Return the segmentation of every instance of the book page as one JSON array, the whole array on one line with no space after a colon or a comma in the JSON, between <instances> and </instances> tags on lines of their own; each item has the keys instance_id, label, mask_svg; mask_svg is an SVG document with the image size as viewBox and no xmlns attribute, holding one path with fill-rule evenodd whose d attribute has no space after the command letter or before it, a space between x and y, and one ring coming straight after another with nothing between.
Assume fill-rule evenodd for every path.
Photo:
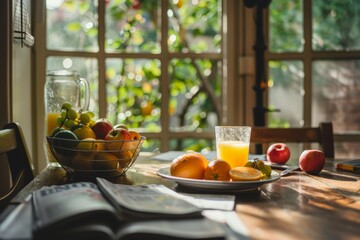
<instances>
[{"instance_id":1,"label":"book page","mask_svg":"<svg viewBox=\"0 0 360 240\"><path fill-rule=\"evenodd\" d=\"M201 209L185 200L178 198L173 195L165 193L150 185L139 186L135 186L119 184L115 184L101 178L97 178L98 183L100 188L104 194L108 196L113 203L124 208L129 209L133 211L145 213L161 214L172 215L185 215L194 213L201 215Z\"/></svg>"},{"instance_id":2,"label":"book page","mask_svg":"<svg viewBox=\"0 0 360 240\"><path fill-rule=\"evenodd\" d=\"M92 214L97 214L100 222L100 216L104 217L104 219L108 217L117 220L116 210L104 198L95 184L88 182L81 182L79 183L74 183L58 186L54 186L42 188L33 192L33 197L32 201L34 210L34 217L35 221L34 230L55 227L59 230L62 225L69 225L72 219L78 219L82 216L88 216Z\"/></svg>"},{"instance_id":3,"label":"book page","mask_svg":"<svg viewBox=\"0 0 360 240\"><path fill-rule=\"evenodd\" d=\"M150 186L158 191L168 195L171 195L177 198L179 198L189 202L190 203L202 209L206 209L227 210L233 210L235 205L235 196L231 195L207 194L197 194L179 193L172 190L163 185L157 185L153 184L155 185L150 185Z\"/></svg>"}]
</instances>

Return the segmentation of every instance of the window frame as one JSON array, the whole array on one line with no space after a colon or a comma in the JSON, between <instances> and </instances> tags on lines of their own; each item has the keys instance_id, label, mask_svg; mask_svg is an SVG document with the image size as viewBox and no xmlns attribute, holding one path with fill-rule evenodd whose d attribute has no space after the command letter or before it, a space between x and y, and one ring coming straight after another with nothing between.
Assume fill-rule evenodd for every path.
<instances>
[{"instance_id":1,"label":"window frame","mask_svg":"<svg viewBox=\"0 0 360 240\"><path fill-rule=\"evenodd\" d=\"M166 50L158 54L140 53L113 53L105 51L105 1L99 0L98 5L98 40L99 48L98 52L64 51L56 51L46 49L46 7L43 1L36 1L36 10L44 14L37 14L38 18L35 24L35 34L37 37L35 45L35 52L36 106L42 106L36 108L36 122L44 122L43 87L45 83L46 73L46 60L48 56L56 57L67 56L96 58L98 62L99 80L99 117L105 117L107 110L105 92L106 94L105 73L105 60L111 58L139 58L160 59L162 73L168 73L168 64L172 58L190 58L194 59L199 58L208 58L221 60L228 65L221 70L226 72L223 76L224 81L231 78L236 79L236 72L235 53L233 49L237 49L237 43L233 40L236 32L223 30L228 28L236 29L234 19L239 5L236 0L222 1L222 5L223 13L222 17L223 25L222 30L223 40L222 42L224 50L220 54L216 53L171 53L164 47L167 43L168 27L166 14L162 14L161 19L161 47ZM143 133L148 138L160 139L161 143L161 152L169 150L169 139L199 138L204 139L214 139L214 132L171 132L169 129L169 116L162 116L161 119L162 128L166 130L158 133ZM36 171L43 169L47 164L45 158L43 146L43 140L44 133L42 127L38 125L37 132L37 149L36 159L39 159L35 164ZM228 93L232 84L224 84L222 102L235 106L237 104L232 104L235 95ZM167 90L169 83L169 78L168 74L162 74L161 79L161 86L162 98L169 99L169 93ZM233 110L223 107L220 122L222 123L231 122L232 120L227 118L228 114ZM166 9L168 6L168 0L161 0L161 7ZM161 109L168 108L168 101L161 101Z\"/></svg>"},{"instance_id":2,"label":"window frame","mask_svg":"<svg viewBox=\"0 0 360 240\"><path fill-rule=\"evenodd\" d=\"M303 25L304 39L304 48L302 52L288 52L278 53L267 51L265 53L265 73L268 77L269 67L269 61L278 61L297 60L303 62L304 70L304 87L305 93L303 97L304 105L303 113L304 127L308 127L312 126L312 62L318 60L360 60L360 50L354 51L316 51L312 49L312 0L303 0L303 17L304 21ZM338 131L334 133L334 142L360 142L360 131ZM264 33L268 44L269 34L269 12L265 10L265 26ZM266 96L265 99L269 99Z\"/></svg>"}]
</instances>

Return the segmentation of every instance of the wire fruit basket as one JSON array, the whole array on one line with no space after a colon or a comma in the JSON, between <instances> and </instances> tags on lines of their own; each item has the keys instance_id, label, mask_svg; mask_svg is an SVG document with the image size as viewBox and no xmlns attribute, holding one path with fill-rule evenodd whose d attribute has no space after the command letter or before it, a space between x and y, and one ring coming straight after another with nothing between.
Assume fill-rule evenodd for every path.
<instances>
[{"instance_id":1,"label":"wire fruit basket","mask_svg":"<svg viewBox=\"0 0 360 240\"><path fill-rule=\"evenodd\" d=\"M140 152L142 145L146 138L142 136L139 140L77 140L49 137L48 135L47 140L52 154L56 160L65 170L69 174L79 176L113 177L123 175L132 165L136 160Z\"/></svg>"}]
</instances>

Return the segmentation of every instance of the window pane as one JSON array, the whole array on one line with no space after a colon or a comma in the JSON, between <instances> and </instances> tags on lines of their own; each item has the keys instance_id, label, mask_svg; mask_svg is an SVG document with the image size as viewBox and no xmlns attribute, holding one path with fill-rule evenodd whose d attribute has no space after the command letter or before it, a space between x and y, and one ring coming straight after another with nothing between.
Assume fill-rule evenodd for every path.
<instances>
[{"instance_id":1,"label":"window pane","mask_svg":"<svg viewBox=\"0 0 360 240\"><path fill-rule=\"evenodd\" d=\"M83 51L98 51L98 43L97 39L98 35L98 27L97 1L93 0L85 0L81 1L71 0L65 1L46 1L47 7L47 47L48 49L68 51L76 50Z\"/></svg>"},{"instance_id":2,"label":"window pane","mask_svg":"<svg viewBox=\"0 0 360 240\"><path fill-rule=\"evenodd\" d=\"M80 77L84 78L88 81L90 88L90 101L89 110L93 111L98 119L99 108L98 99L98 63L97 59L92 58L74 57L48 57L47 60L47 67L46 65L47 70L52 70L65 69L77 71L80 75Z\"/></svg>"},{"instance_id":3,"label":"window pane","mask_svg":"<svg viewBox=\"0 0 360 240\"><path fill-rule=\"evenodd\" d=\"M349 0L345 1L341 0L334 0L330 1L312 1L313 7L313 50L360 50L360 2L357 0Z\"/></svg>"},{"instance_id":4,"label":"window pane","mask_svg":"<svg viewBox=\"0 0 360 240\"><path fill-rule=\"evenodd\" d=\"M219 123L219 117L214 106L219 103L219 98L221 91L221 77L220 64L215 60L204 60L174 59L171 61L170 72L169 71L171 82L169 87L170 93L169 109L170 119L170 127L172 131L194 131L198 129L202 129L213 130L213 127ZM205 87L204 82L207 82L211 88L210 91ZM216 96L215 99L212 95Z\"/></svg>"},{"instance_id":5,"label":"window pane","mask_svg":"<svg viewBox=\"0 0 360 240\"><path fill-rule=\"evenodd\" d=\"M303 23L303 0L286 1L288 0L275 0L277 1L272 1L269 7L269 17L270 21L269 26L269 48L271 52L302 52L304 48Z\"/></svg>"},{"instance_id":6,"label":"window pane","mask_svg":"<svg viewBox=\"0 0 360 240\"><path fill-rule=\"evenodd\" d=\"M269 66L270 74L268 82L269 104L269 109L279 109L281 112L269 112L269 127L299 127L303 126L303 110L304 106L303 102L304 88L304 80L303 63L300 61L270 61Z\"/></svg>"},{"instance_id":7,"label":"window pane","mask_svg":"<svg viewBox=\"0 0 360 240\"><path fill-rule=\"evenodd\" d=\"M106 36L105 47L106 51L133 52L143 52L160 53L160 36L161 2L160 0L144 1L111 0L107 5L106 10Z\"/></svg>"},{"instance_id":8,"label":"window pane","mask_svg":"<svg viewBox=\"0 0 360 240\"><path fill-rule=\"evenodd\" d=\"M360 114L359 110L360 96L360 60L329 60L327 61L313 61L313 82L312 86L313 90L312 99L312 124L317 125L323 121L332 121L334 132L355 131L360 131ZM360 144L356 142L335 142L335 158L347 158L358 157L360 154Z\"/></svg>"},{"instance_id":9,"label":"window pane","mask_svg":"<svg viewBox=\"0 0 360 240\"><path fill-rule=\"evenodd\" d=\"M215 145L215 140L205 139L171 139L170 142L170 151L188 151L190 150L200 152L204 151L206 152L211 151L215 151L216 150ZM215 138L215 134L214 132L214 136Z\"/></svg>"},{"instance_id":10,"label":"window pane","mask_svg":"<svg viewBox=\"0 0 360 240\"><path fill-rule=\"evenodd\" d=\"M141 146L141 151L144 152L158 152L160 148L161 144L161 141L157 139L146 139L143 143L142 148Z\"/></svg>"},{"instance_id":11,"label":"window pane","mask_svg":"<svg viewBox=\"0 0 360 240\"><path fill-rule=\"evenodd\" d=\"M175 0L170 2L169 9L167 13L169 21L168 40L169 50L173 52L220 52L221 39L221 35L220 31L221 27L221 0L205 0L189 1Z\"/></svg>"},{"instance_id":12,"label":"window pane","mask_svg":"<svg viewBox=\"0 0 360 240\"><path fill-rule=\"evenodd\" d=\"M360 114L359 110L360 98L360 60L335 60L331 61L317 61L313 62L313 84L312 107L313 124L316 125L322 121L331 120L335 131L351 131L360 130Z\"/></svg>"},{"instance_id":13,"label":"window pane","mask_svg":"<svg viewBox=\"0 0 360 240\"><path fill-rule=\"evenodd\" d=\"M107 117L114 125L118 123L123 123L132 128L142 128L142 131L155 132L161 132L160 115L160 103L161 99L160 88L160 63L158 60L138 59L106 59L106 75L107 83L106 87L107 93L107 102L108 106Z\"/></svg>"}]
</instances>

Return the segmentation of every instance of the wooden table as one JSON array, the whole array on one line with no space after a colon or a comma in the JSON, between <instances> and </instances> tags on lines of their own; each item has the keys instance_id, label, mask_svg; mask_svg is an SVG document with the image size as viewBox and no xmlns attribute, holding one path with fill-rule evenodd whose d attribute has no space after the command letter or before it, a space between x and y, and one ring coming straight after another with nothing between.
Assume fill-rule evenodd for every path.
<instances>
[{"instance_id":1,"label":"wooden table","mask_svg":"<svg viewBox=\"0 0 360 240\"><path fill-rule=\"evenodd\" d=\"M336 170L335 163L341 160L327 159L325 169L318 175L309 175L299 170L272 183L266 184L255 191L236 194L236 205L235 210L247 228L249 239L360 239L360 175L352 173ZM152 183L165 185L178 191L188 191L183 188L179 188L175 182L157 176L157 170L162 167L169 166L169 161L152 160L150 156L140 155L135 165L124 176L113 179L115 182L138 185ZM62 168L58 166L49 166L13 199L12 204L16 204L22 201L30 192L43 186L66 183L75 180L68 177Z\"/></svg>"}]
</instances>

